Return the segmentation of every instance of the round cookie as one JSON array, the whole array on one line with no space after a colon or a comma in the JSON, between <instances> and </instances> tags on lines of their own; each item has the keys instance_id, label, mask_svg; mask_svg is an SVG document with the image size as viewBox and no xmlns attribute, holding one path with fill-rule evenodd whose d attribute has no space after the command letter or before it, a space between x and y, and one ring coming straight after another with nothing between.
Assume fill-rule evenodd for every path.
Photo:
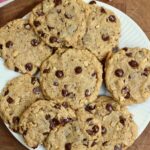
<instances>
[{"instance_id":1,"label":"round cookie","mask_svg":"<svg viewBox=\"0 0 150 150\"><path fill-rule=\"evenodd\" d=\"M26 74L15 78L8 82L8 83L1 93L0 104L0 113L1 117L4 121L4 122L9 124L10 128L14 130L14 131L18 131L18 126L21 114L34 102L38 99L41 98L42 98L42 96L39 83L37 78L35 77L31 77L31 76Z\"/></svg>"},{"instance_id":2,"label":"round cookie","mask_svg":"<svg viewBox=\"0 0 150 150\"><path fill-rule=\"evenodd\" d=\"M142 48L125 48L112 55L106 62L106 66L105 70L106 74L106 84L108 89L112 94L116 101L123 105L133 104L140 103L144 102L150 95L150 86L149 88L150 82L150 51L146 49Z\"/></svg>"},{"instance_id":3,"label":"round cookie","mask_svg":"<svg viewBox=\"0 0 150 150\"><path fill-rule=\"evenodd\" d=\"M49 99L59 100L63 101L67 101L73 108L77 108L84 105L85 104L94 100L95 100L98 95L102 82L102 69L101 65L94 55L90 53L90 52L86 50L81 50L73 49L69 48L71 49L62 49L57 51L54 55L50 57L42 64L41 71L41 77L40 79L43 92L45 96Z\"/></svg>"},{"instance_id":4,"label":"round cookie","mask_svg":"<svg viewBox=\"0 0 150 150\"><path fill-rule=\"evenodd\" d=\"M78 47L78 41L81 41L82 38L85 33L86 27L86 13L84 12L88 11L85 4L80 0L58 0L60 1L52 0L54 1L45 0L42 4L38 5L33 11L31 14L30 18L30 22L32 25L35 31L39 37L49 45L55 48L65 46L71 46Z\"/></svg>"},{"instance_id":5,"label":"round cookie","mask_svg":"<svg viewBox=\"0 0 150 150\"><path fill-rule=\"evenodd\" d=\"M121 106L110 97L102 96L98 98L95 103L87 105L85 108L86 110L91 112L93 114L100 119L101 123L101 134L102 136L101 141L99 144L99 149L102 150L125 150L130 146L131 146L137 137L137 127L133 120L131 115L128 111L127 108Z\"/></svg>"},{"instance_id":6,"label":"round cookie","mask_svg":"<svg viewBox=\"0 0 150 150\"><path fill-rule=\"evenodd\" d=\"M100 61L102 61L107 55L110 52L117 46L118 46L120 34L120 22L116 15L111 11L103 8L104 7L99 7L95 5L89 5L90 9L90 12L87 18L87 21L86 32L83 38L82 43L83 41L83 46L89 50L94 54L95 54Z\"/></svg>"},{"instance_id":7,"label":"round cookie","mask_svg":"<svg viewBox=\"0 0 150 150\"><path fill-rule=\"evenodd\" d=\"M8 68L9 68L18 72L33 74L36 73L41 65L42 62L53 53L53 51L50 47L45 45L36 35L27 20L19 19L11 22L10 22L6 25L0 29L0 47L2 55Z\"/></svg>"},{"instance_id":8,"label":"round cookie","mask_svg":"<svg viewBox=\"0 0 150 150\"><path fill-rule=\"evenodd\" d=\"M52 131L49 135L45 143L44 144L47 150L78 150L76 149L83 150L98 150L99 146L96 144L101 141L101 124L100 120L94 117L94 115L88 112L83 109L79 109L77 113L78 120L73 122L69 123L63 127L61 127L57 129Z\"/></svg>"},{"instance_id":9,"label":"round cookie","mask_svg":"<svg viewBox=\"0 0 150 150\"><path fill-rule=\"evenodd\" d=\"M30 106L29 109L26 110L21 117L20 123L19 128L20 126L20 134L21 132L23 136L27 145L30 147L34 148L38 147L39 144L43 144L44 140L46 139L50 132L52 132L54 129L59 127L60 126L64 126L68 123L74 121L76 118L76 116L74 112L71 108L67 107L67 105L63 103L62 104L53 102L54 101L39 100Z\"/></svg>"}]
</instances>

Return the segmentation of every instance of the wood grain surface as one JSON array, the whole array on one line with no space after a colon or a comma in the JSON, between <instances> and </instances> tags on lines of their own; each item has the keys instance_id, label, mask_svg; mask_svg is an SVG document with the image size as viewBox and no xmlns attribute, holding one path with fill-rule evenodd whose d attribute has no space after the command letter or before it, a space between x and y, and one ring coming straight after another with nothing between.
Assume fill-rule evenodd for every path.
<instances>
[{"instance_id":1,"label":"wood grain surface","mask_svg":"<svg viewBox=\"0 0 150 150\"><path fill-rule=\"evenodd\" d=\"M142 28L150 39L150 0L102 0L102 1L114 6L118 8L134 19ZM0 26L2 26L9 21L15 19L15 18L19 18L23 16L27 13L38 3L43 0L14 0L16 1L12 3L7 6L0 8ZM0 122L0 150L28 150L20 144L10 133L6 128L3 123L1 119ZM150 150L150 123L149 125L144 132L136 141L132 147L127 150Z\"/></svg>"}]
</instances>

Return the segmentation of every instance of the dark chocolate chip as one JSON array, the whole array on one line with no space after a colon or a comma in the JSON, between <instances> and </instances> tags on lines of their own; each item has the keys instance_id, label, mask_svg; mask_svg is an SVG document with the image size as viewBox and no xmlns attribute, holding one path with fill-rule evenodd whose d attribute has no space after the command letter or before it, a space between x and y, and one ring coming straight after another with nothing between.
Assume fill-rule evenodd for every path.
<instances>
[{"instance_id":1,"label":"dark chocolate chip","mask_svg":"<svg viewBox=\"0 0 150 150\"><path fill-rule=\"evenodd\" d=\"M60 109L61 107L61 105L59 104L57 104L54 106L56 109Z\"/></svg>"},{"instance_id":2,"label":"dark chocolate chip","mask_svg":"<svg viewBox=\"0 0 150 150\"><path fill-rule=\"evenodd\" d=\"M110 22L116 22L116 17L114 15L110 15L108 18Z\"/></svg>"},{"instance_id":3,"label":"dark chocolate chip","mask_svg":"<svg viewBox=\"0 0 150 150\"><path fill-rule=\"evenodd\" d=\"M127 87L123 87L125 88L122 88L121 93L123 94L124 98L129 99L130 97L130 91Z\"/></svg>"},{"instance_id":4,"label":"dark chocolate chip","mask_svg":"<svg viewBox=\"0 0 150 150\"><path fill-rule=\"evenodd\" d=\"M20 117L15 116L15 118L14 116L12 120L14 124L19 124L20 119L18 118Z\"/></svg>"},{"instance_id":5,"label":"dark chocolate chip","mask_svg":"<svg viewBox=\"0 0 150 150\"><path fill-rule=\"evenodd\" d=\"M145 68L143 73L140 75L148 76L150 73L150 67L146 67L148 68Z\"/></svg>"},{"instance_id":6,"label":"dark chocolate chip","mask_svg":"<svg viewBox=\"0 0 150 150\"><path fill-rule=\"evenodd\" d=\"M120 116L119 118L120 122L124 127L125 125L126 119L124 117Z\"/></svg>"},{"instance_id":7,"label":"dark chocolate chip","mask_svg":"<svg viewBox=\"0 0 150 150\"><path fill-rule=\"evenodd\" d=\"M60 85L59 84L58 82L54 81L53 85L56 86Z\"/></svg>"},{"instance_id":8,"label":"dark chocolate chip","mask_svg":"<svg viewBox=\"0 0 150 150\"><path fill-rule=\"evenodd\" d=\"M88 118L87 117L86 122L89 122L94 119L92 118Z\"/></svg>"},{"instance_id":9,"label":"dark chocolate chip","mask_svg":"<svg viewBox=\"0 0 150 150\"><path fill-rule=\"evenodd\" d=\"M62 105L64 108L68 108L69 106L67 102L63 102Z\"/></svg>"},{"instance_id":10,"label":"dark chocolate chip","mask_svg":"<svg viewBox=\"0 0 150 150\"><path fill-rule=\"evenodd\" d=\"M44 16L44 12L41 10L40 10L35 13L39 16Z\"/></svg>"},{"instance_id":11,"label":"dark chocolate chip","mask_svg":"<svg viewBox=\"0 0 150 150\"><path fill-rule=\"evenodd\" d=\"M108 103L106 106L106 110L110 112L114 111L113 110L113 106L112 105Z\"/></svg>"},{"instance_id":12,"label":"dark chocolate chip","mask_svg":"<svg viewBox=\"0 0 150 150\"><path fill-rule=\"evenodd\" d=\"M65 75L64 74L62 70L57 70L55 73L56 77L61 78Z\"/></svg>"},{"instance_id":13,"label":"dark chocolate chip","mask_svg":"<svg viewBox=\"0 0 150 150\"><path fill-rule=\"evenodd\" d=\"M118 46L116 46L112 48L113 53L114 52L118 52L119 50Z\"/></svg>"},{"instance_id":14,"label":"dark chocolate chip","mask_svg":"<svg viewBox=\"0 0 150 150\"><path fill-rule=\"evenodd\" d=\"M12 41L8 41L7 43L6 41L6 48L12 48L13 46L13 42Z\"/></svg>"},{"instance_id":15,"label":"dark chocolate chip","mask_svg":"<svg viewBox=\"0 0 150 150\"><path fill-rule=\"evenodd\" d=\"M49 30L50 31L54 29L54 27L48 26L47 26Z\"/></svg>"},{"instance_id":16,"label":"dark chocolate chip","mask_svg":"<svg viewBox=\"0 0 150 150\"><path fill-rule=\"evenodd\" d=\"M45 74L50 72L50 68L46 69L44 69L43 72Z\"/></svg>"},{"instance_id":17,"label":"dark chocolate chip","mask_svg":"<svg viewBox=\"0 0 150 150\"><path fill-rule=\"evenodd\" d=\"M89 4L91 5L96 4L96 1L90 1Z\"/></svg>"},{"instance_id":18,"label":"dark chocolate chip","mask_svg":"<svg viewBox=\"0 0 150 150\"><path fill-rule=\"evenodd\" d=\"M61 119L61 121L60 121L62 126L63 126L68 123L72 122L74 120L71 118L63 118L65 119Z\"/></svg>"},{"instance_id":19,"label":"dark chocolate chip","mask_svg":"<svg viewBox=\"0 0 150 150\"><path fill-rule=\"evenodd\" d=\"M1 43L0 45L0 49L3 49L3 45Z\"/></svg>"},{"instance_id":20,"label":"dark chocolate chip","mask_svg":"<svg viewBox=\"0 0 150 150\"><path fill-rule=\"evenodd\" d=\"M102 135L106 134L107 133L107 129L103 126L102 125L101 130Z\"/></svg>"},{"instance_id":21,"label":"dark chocolate chip","mask_svg":"<svg viewBox=\"0 0 150 150\"><path fill-rule=\"evenodd\" d=\"M44 132L43 135L47 135L45 136L49 135L49 132Z\"/></svg>"},{"instance_id":22,"label":"dark chocolate chip","mask_svg":"<svg viewBox=\"0 0 150 150\"><path fill-rule=\"evenodd\" d=\"M125 72L121 69L117 69L116 71L115 69L115 75L118 77L123 77L124 73Z\"/></svg>"},{"instance_id":23,"label":"dark chocolate chip","mask_svg":"<svg viewBox=\"0 0 150 150\"><path fill-rule=\"evenodd\" d=\"M94 147L97 143L95 138L91 145L91 147Z\"/></svg>"},{"instance_id":24,"label":"dark chocolate chip","mask_svg":"<svg viewBox=\"0 0 150 150\"><path fill-rule=\"evenodd\" d=\"M55 7L62 4L62 0L55 0L53 1L55 5Z\"/></svg>"},{"instance_id":25,"label":"dark chocolate chip","mask_svg":"<svg viewBox=\"0 0 150 150\"><path fill-rule=\"evenodd\" d=\"M102 40L105 41L109 41L110 39L109 35L103 34L102 36Z\"/></svg>"},{"instance_id":26,"label":"dark chocolate chip","mask_svg":"<svg viewBox=\"0 0 150 150\"><path fill-rule=\"evenodd\" d=\"M31 25L29 23L25 23L24 26L25 29L30 30L31 29Z\"/></svg>"},{"instance_id":27,"label":"dark chocolate chip","mask_svg":"<svg viewBox=\"0 0 150 150\"><path fill-rule=\"evenodd\" d=\"M83 140L83 145L87 147L88 147L89 143L89 142L85 137Z\"/></svg>"},{"instance_id":28,"label":"dark chocolate chip","mask_svg":"<svg viewBox=\"0 0 150 150\"><path fill-rule=\"evenodd\" d=\"M65 146L65 150L71 150L71 143L66 143Z\"/></svg>"},{"instance_id":29,"label":"dark chocolate chip","mask_svg":"<svg viewBox=\"0 0 150 150\"><path fill-rule=\"evenodd\" d=\"M45 33L41 30L40 30L37 32L40 37L44 37L45 35Z\"/></svg>"},{"instance_id":30,"label":"dark chocolate chip","mask_svg":"<svg viewBox=\"0 0 150 150\"><path fill-rule=\"evenodd\" d=\"M46 120L50 120L51 118L52 117L48 114L46 114L45 117Z\"/></svg>"},{"instance_id":31,"label":"dark chocolate chip","mask_svg":"<svg viewBox=\"0 0 150 150\"><path fill-rule=\"evenodd\" d=\"M93 106L89 104L87 106L86 104L85 110L89 112L93 111L96 107L96 105L93 105Z\"/></svg>"},{"instance_id":32,"label":"dark chocolate chip","mask_svg":"<svg viewBox=\"0 0 150 150\"><path fill-rule=\"evenodd\" d=\"M132 53L130 52L125 54L127 55L125 56L132 57Z\"/></svg>"},{"instance_id":33,"label":"dark chocolate chip","mask_svg":"<svg viewBox=\"0 0 150 150\"><path fill-rule=\"evenodd\" d=\"M114 148L114 150L122 150L122 146L118 145L115 145Z\"/></svg>"},{"instance_id":34,"label":"dark chocolate chip","mask_svg":"<svg viewBox=\"0 0 150 150\"><path fill-rule=\"evenodd\" d=\"M14 69L15 72L19 72L19 70L16 66Z\"/></svg>"},{"instance_id":35,"label":"dark chocolate chip","mask_svg":"<svg viewBox=\"0 0 150 150\"><path fill-rule=\"evenodd\" d=\"M10 97L8 97L7 100L8 103L10 104L14 103L14 100Z\"/></svg>"},{"instance_id":36,"label":"dark chocolate chip","mask_svg":"<svg viewBox=\"0 0 150 150\"><path fill-rule=\"evenodd\" d=\"M33 93L36 94L40 94L41 92L41 88L40 87L36 87L33 89Z\"/></svg>"},{"instance_id":37,"label":"dark chocolate chip","mask_svg":"<svg viewBox=\"0 0 150 150\"><path fill-rule=\"evenodd\" d=\"M33 23L35 27L37 27L41 25L40 21L34 21Z\"/></svg>"},{"instance_id":38,"label":"dark chocolate chip","mask_svg":"<svg viewBox=\"0 0 150 150\"><path fill-rule=\"evenodd\" d=\"M33 85L37 82L39 82L39 79L36 77L32 77L31 80L31 82Z\"/></svg>"},{"instance_id":39,"label":"dark chocolate chip","mask_svg":"<svg viewBox=\"0 0 150 150\"><path fill-rule=\"evenodd\" d=\"M126 47L122 48L124 51L127 51L128 49L129 48Z\"/></svg>"},{"instance_id":40,"label":"dark chocolate chip","mask_svg":"<svg viewBox=\"0 0 150 150\"><path fill-rule=\"evenodd\" d=\"M58 41L57 37L53 36L51 37L50 37L49 41L51 42L49 43L54 43L58 42Z\"/></svg>"},{"instance_id":41,"label":"dark chocolate chip","mask_svg":"<svg viewBox=\"0 0 150 150\"><path fill-rule=\"evenodd\" d=\"M129 63L130 66L135 69L136 67L137 69L139 65L137 61L133 60L132 59Z\"/></svg>"},{"instance_id":42,"label":"dark chocolate chip","mask_svg":"<svg viewBox=\"0 0 150 150\"><path fill-rule=\"evenodd\" d=\"M86 130L87 133L92 136L99 132L99 127L96 125L94 125L91 130Z\"/></svg>"},{"instance_id":43,"label":"dark chocolate chip","mask_svg":"<svg viewBox=\"0 0 150 150\"><path fill-rule=\"evenodd\" d=\"M62 91L62 96L65 97L69 96L69 94L68 90L64 89Z\"/></svg>"},{"instance_id":44,"label":"dark chocolate chip","mask_svg":"<svg viewBox=\"0 0 150 150\"><path fill-rule=\"evenodd\" d=\"M85 97L89 97L91 94L90 90L86 89L85 92Z\"/></svg>"},{"instance_id":45,"label":"dark chocolate chip","mask_svg":"<svg viewBox=\"0 0 150 150\"><path fill-rule=\"evenodd\" d=\"M28 71L32 71L33 67L32 63L28 63L25 65L25 69Z\"/></svg>"},{"instance_id":46,"label":"dark chocolate chip","mask_svg":"<svg viewBox=\"0 0 150 150\"><path fill-rule=\"evenodd\" d=\"M53 129L60 124L59 120L55 118L53 118L50 122L50 129L52 130Z\"/></svg>"},{"instance_id":47,"label":"dark chocolate chip","mask_svg":"<svg viewBox=\"0 0 150 150\"><path fill-rule=\"evenodd\" d=\"M40 41L35 39L34 39L32 40L31 41L31 45L34 46L34 47L39 45L40 43Z\"/></svg>"},{"instance_id":48,"label":"dark chocolate chip","mask_svg":"<svg viewBox=\"0 0 150 150\"><path fill-rule=\"evenodd\" d=\"M4 96L7 96L9 94L9 90L7 90L4 92Z\"/></svg>"},{"instance_id":49,"label":"dark chocolate chip","mask_svg":"<svg viewBox=\"0 0 150 150\"><path fill-rule=\"evenodd\" d=\"M101 144L104 146L106 146L107 145L108 141L106 141Z\"/></svg>"},{"instance_id":50,"label":"dark chocolate chip","mask_svg":"<svg viewBox=\"0 0 150 150\"><path fill-rule=\"evenodd\" d=\"M70 19L72 19L72 16L68 14L64 13L66 14L64 14L65 18Z\"/></svg>"},{"instance_id":51,"label":"dark chocolate chip","mask_svg":"<svg viewBox=\"0 0 150 150\"><path fill-rule=\"evenodd\" d=\"M102 6L101 9L101 13L106 13L106 11Z\"/></svg>"},{"instance_id":52,"label":"dark chocolate chip","mask_svg":"<svg viewBox=\"0 0 150 150\"><path fill-rule=\"evenodd\" d=\"M76 74L80 74L82 72L82 68L79 66L78 66L74 69Z\"/></svg>"}]
</instances>

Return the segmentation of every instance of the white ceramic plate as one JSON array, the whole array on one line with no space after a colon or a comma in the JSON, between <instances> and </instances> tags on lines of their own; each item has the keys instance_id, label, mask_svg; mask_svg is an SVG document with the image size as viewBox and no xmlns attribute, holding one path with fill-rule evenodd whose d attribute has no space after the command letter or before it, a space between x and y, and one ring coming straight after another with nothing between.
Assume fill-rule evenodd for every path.
<instances>
[{"instance_id":1,"label":"white ceramic plate","mask_svg":"<svg viewBox=\"0 0 150 150\"><path fill-rule=\"evenodd\" d=\"M119 10L113 7L101 2L97 2L97 5L102 6L105 8L112 10L119 18L121 22L121 37L119 46L122 47L141 47L150 49L150 42L146 35L145 34L137 24L130 18ZM150 121L150 97L149 100L142 104L135 105L128 107L130 112L133 114L133 117L138 126L138 135L139 137ZM4 60L0 59L0 71L1 69L0 78L0 91L1 91L9 79L10 80L19 75L19 74L9 70L4 66L3 61ZM15 133L8 128L15 138L26 147L30 150L33 150L27 146L24 142L22 136L19 136L21 135ZM104 87L103 87L100 92L101 94L105 94L107 95L108 93ZM40 146L36 149L39 150L46 150L41 146ZM5 3L1 3L3 4L0 4L0 7L4 5L5 5ZM86 0L84 1L88 2L91 0ZM7 1L7 3L9 2L11 1Z\"/></svg>"}]
</instances>

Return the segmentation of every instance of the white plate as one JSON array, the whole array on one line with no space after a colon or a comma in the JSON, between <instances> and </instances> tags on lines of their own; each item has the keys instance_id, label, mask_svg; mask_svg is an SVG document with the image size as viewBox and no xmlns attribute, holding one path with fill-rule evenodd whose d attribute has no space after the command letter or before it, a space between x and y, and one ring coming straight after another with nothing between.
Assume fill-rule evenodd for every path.
<instances>
[{"instance_id":1,"label":"white plate","mask_svg":"<svg viewBox=\"0 0 150 150\"><path fill-rule=\"evenodd\" d=\"M146 35L145 34L137 24L130 18L122 12L119 10L113 7L101 2L97 2L98 5L111 10L118 16L121 22L121 37L119 46L122 47L142 47L150 49L150 42ZM149 100L142 104L135 105L128 107L130 112L133 114L134 119L138 126L138 135L139 137L150 121L150 97ZM0 91L4 87L8 80L12 79L13 78L19 74L12 71L11 71L4 67L3 61L4 60L0 59L0 71L1 69L0 78ZM27 146L24 142L22 137L18 134L15 133L8 128L15 138L26 147L30 150L33 150ZM101 93L105 94L109 94L108 93L103 87L101 90ZM41 146L40 146L36 149L39 150L46 150ZM0 6L5 5L5 3L1 3ZM86 0L84 1L88 2L91 0Z\"/></svg>"}]
</instances>

